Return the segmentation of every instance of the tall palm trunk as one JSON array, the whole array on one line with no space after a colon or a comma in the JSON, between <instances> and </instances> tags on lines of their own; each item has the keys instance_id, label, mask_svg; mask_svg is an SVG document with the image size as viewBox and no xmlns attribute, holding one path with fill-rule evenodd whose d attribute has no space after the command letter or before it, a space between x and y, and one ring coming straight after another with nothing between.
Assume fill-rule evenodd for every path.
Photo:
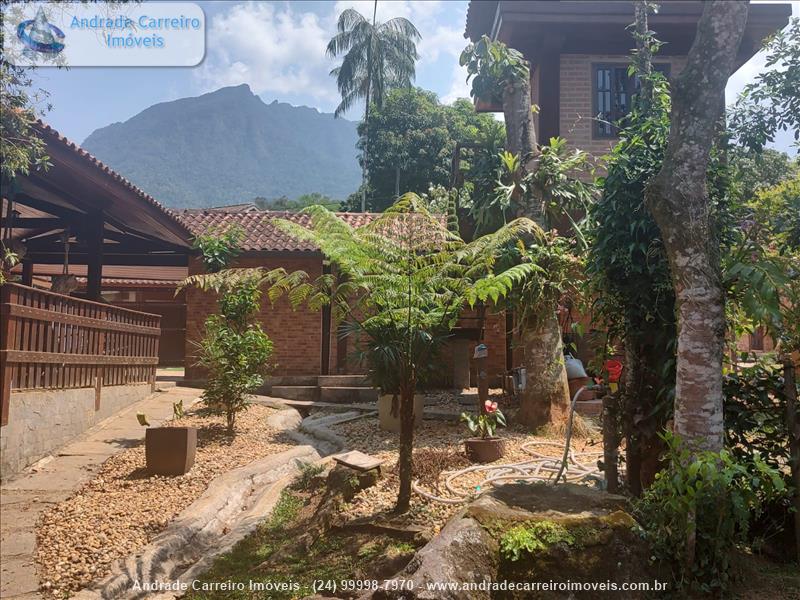
<instances>
[{"instance_id":1,"label":"tall palm trunk","mask_svg":"<svg viewBox=\"0 0 800 600\"><path fill-rule=\"evenodd\" d=\"M372 79L372 41L367 49L367 77L365 103L365 123L364 162L362 170L362 195L361 208L362 212L366 212L366 199L368 180L368 162L369 154L368 150L369 140L369 124L370 102L370 95ZM374 0L372 27L374 31L376 24L377 0Z\"/></svg>"},{"instance_id":2,"label":"tall palm trunk","mask_svg":"<svg viewBox=\"0 0 800 600\"><path fill-rule=\"evenodd\" d=\"M535 323L522 323L520 336L524 353L524 364L527 374L526 388L522 393L517 420L528 427L535 428L551 423L563 422L567 419L570 399L568 383L563 356L563 346L555 307L543 307L547 314L538 315ZM524 169L530 172L536 169L536 139L531 102L530 79L504 89L503 106L506 127L507 151L520 155ZM540 198L533 198L516 208L517 216L526 216L546 229L542 203Z\"/></svg>"}]
</instances>

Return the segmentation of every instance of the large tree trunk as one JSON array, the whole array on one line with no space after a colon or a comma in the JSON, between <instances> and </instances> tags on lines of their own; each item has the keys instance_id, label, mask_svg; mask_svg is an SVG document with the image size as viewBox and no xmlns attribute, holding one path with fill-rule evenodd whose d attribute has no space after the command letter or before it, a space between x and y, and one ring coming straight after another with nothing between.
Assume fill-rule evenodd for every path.
<instances>
[{"instance_id":1,"label":"large tree trunk","mask_svg":"<svg viewBox=\"0 0 800 600\"><path fill-rule=\"evenodd\" d=\"M725 326L724 305L718 244L714 231L706 182L710 151L718 121L722 116L720 100L732 70L748 14L748 2L715 0L705 4L687 64L674 85L670 135L662 168L646 189L646 202L660 228L670 264L678 315L677 373L674 423L676 433L699 449L721 450L723 443L723 419L722 364Z\"/></svg>"},{"instance_id":2,"label":"large tree trunk","mask_svg":"<svg viewBox=\"0 0 800 600\"><path fill-rule=\"evenodd\" d=\"M521 323L521 340L525 356L524 363L527 373L526 389L521 394L520 409L517 415L517 421L533 429L550 423L567 421L570 400L568 383L564 362L561 334L556 314L556 307L542 307L545 312L550 308L549 314L540 315L536 325ZM505 88L503 103L507 140L506 148L510 153L519 154L528 173L536 168L537 147L531 102L530 80ZM546 228L541 200L537 198L529 198L515 208L516 216L526 216Z\"/></svg>"},{"instance_id":3,"label":"large tree trunk","mask_svg":"<svg viewBox=\"0 0 800 600\"><path fill-rule=\"evenodd\" d=\"M522 327L520 336L524 352L524 366L527 372L526 388L522 394L517 420L531 427L537 427L551 423L565 422L568 418L570 401L568 381L564 363L563 348L560 329L554 312L536 327Z\"/></svg>"}]
</instances>

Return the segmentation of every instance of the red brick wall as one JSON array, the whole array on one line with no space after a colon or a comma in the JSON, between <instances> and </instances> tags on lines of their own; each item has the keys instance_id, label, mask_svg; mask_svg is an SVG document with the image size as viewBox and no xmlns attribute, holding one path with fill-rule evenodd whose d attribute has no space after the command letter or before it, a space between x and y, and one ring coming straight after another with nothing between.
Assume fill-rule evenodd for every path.
<instances>
[{"instance_id":1,"label":"red brick wall","mask_svg":"<svg viewBox=\"0 0 800 600\"><path fill-rule=\"evenodd\" d=\"M264 294L259 321L274 343L273 359L276 364L273 374L279 376L316 375L321 373L321 354L322 318L321 311L312 311L302 306L293 311L286 297L278 300L273 305ZM195 342L201 338L205 319L218 310L216 296L192 288L187 290L186 297L186 375L187 379L203 379L203 371L194 365L196 351ZM505 370L505 313L487 313L484 342L489 346L489 376L492 385L498 385ZM306 271L312 279L322 273L322 261L317 258L263 258L241 257L235 261L233 267L253 267L260 266L268 269L282 267L289 271L300 269ZM337 370L338 343L336 323L331 324L330 373L352 374L365 372L363 367L348 359L344 368ZM452 378L452 357L449 349L445 348L442 355L445 379ZM192 261L189 267L189 275L203 272L199 261ZM347 353L351 353L355 346L353 338L347 340Z\"/></svg>"},{"instance_id":2,"label":"red brick wall","mask_svg":"<svg viewBox=\"0 0 800 600\"><path fill-rule=\"evenodd\" d=\"M321 311L312 311L302 306L294 311L286 298L281 298L272 304L264 294L259 321L274 343L273 360L275 364L274 375L315 375L320 373L321 357L321 338L322 332ZM218 310L216 298L213 294L203 292L191 288L187 291L186 346L186 379L202 379L202 371L194 365L196 350L194 343L201 338L205 319ZM318 258L286 258L274 259L242 257L235 261L233 267L263 267L268 269L283 267L289 271L303 269L314 279L322 273L322 261ZM189 265L189 274L203 272L198 260Z\"/></svg>"},{"instance_id":3,"label":"red brick wall","mask_svg":"<svg viewBox=\"0 0 800 600\"><path fill-rule=\"evenodd\" d=\"M488 363L488 371L490 386L501 386L502 378L506 370L506 357L505 312L492 312L487 309L484 332L484 342L487 346L489 354ZM440 356L441 362L441 375L432 382L433 386L442 385L451 385L453 376L453 355L448 343L443 349ZM476 370L476 365L471 355L476 342L470 342L470 369L472 385L477 385ZM466 310L463 314L468 317L475 316L475 311ZM472 327L474 321L470 320L463 323L467 327Z\"/></svg>"}]
</instances>

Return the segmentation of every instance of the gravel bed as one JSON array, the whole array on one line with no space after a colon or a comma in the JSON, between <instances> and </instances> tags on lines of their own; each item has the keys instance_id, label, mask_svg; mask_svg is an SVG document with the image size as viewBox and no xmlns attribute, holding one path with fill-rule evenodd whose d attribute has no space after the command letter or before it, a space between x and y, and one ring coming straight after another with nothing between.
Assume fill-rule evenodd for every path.
<instances>
[{"instance_id":1,"label":"gravel bed","mask_svg":"<svg viewBox=\"0 0 800 600\"><path fill-rule=\"evenodd\" d=\"M175 477L149 476L146 470L144 444L125 450L106 461L96 476L80 488L73 496L44 513L38 522L36 560L43 591L52 596L65 597L107 575L114 560L129 556L144 546L184 509L200 496L216 476L266 456L287 450L295 445L284 433L266 425L266 419L275 410L263 406L254 405L237 417L237 433L231 440L225 432L224 418L190 412L182 419L171 422L177 426L193 426L198 428L198 447L194 466L186 475Z\"/></svg>"},{"instance_id":2,"label":"gravel bed","mask_svg":"<svg viewBox=\"0 0 800 600\"><path fill-rule=\"evenodd\" d=\"M399 478L394 467L397 463L399 435L380 430L377 418L366 418L360 420L333 426L335 431L349 441L348 448L358 450L383 459L385 475L376 486L363 490L343 509L344 513L353 518L376 517L388 517L395 503L399 485ZM463 440L469 436L463 424L427 420L415 432L414 444L415 452L433 450L450 453L454 466L451 470L458 470L470 464L464 457ZM546 456L561 457L563 450L563 440L536 436L514 426L498 430L497 434L505 440L506 454L497 464L504 464L525 461L534 458L521 447L529 442L541 442L532 448ZM427 528L435 535L461 506L444 504L427 499L413 493L410 513L405 518L408 522ZM575 452L602 452L602 443L598 436L594 438L573 439L572 448ZM466 475L458 480L458 485L466 491L478 491L477 486L485 477L478 473ZM438 489L422 486L428 491L442 497L453 497L443 486L445 476L440 474Z\"/></svg>"},{"instance_id":3,"label":"gravel bed","mask_svg":"<svg viewBox=\"0 0 800 600\"><path fill-rule=\"evenodd\" d=\"M465 388L462 392L462 394L475 396L474 401L467 404L461 403L457 394L450 390L433 390L425 393L425 406L427 407L445 410L452 410L453 412L474 411L477 407L477 400L478 388ZM500 388L489 388L489 396L493 401L497 401L502 409L516 408L518 405L518 400L514 397L507 394Z\"/></svg>"}]
</instances>

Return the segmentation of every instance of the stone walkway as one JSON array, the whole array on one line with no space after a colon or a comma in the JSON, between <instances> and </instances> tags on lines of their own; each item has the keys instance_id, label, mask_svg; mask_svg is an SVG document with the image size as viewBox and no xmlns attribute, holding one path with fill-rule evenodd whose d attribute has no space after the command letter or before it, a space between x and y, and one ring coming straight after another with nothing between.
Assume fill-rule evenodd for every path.
<instances>
[{"instance_id":1,"label":"stone walkway","mask_svg":"<svg viewBox=\"0 0 800 600\"><path fill-rule=\"evenodd\" d=\"M160 391L97 424L76 440L58 450L53 456L45 458L0 487L0 598L39 598L38 583L33 556L35 544L35 524L41 512L70 496L75 489L92 477L106 459L124 449L138 444L144 439L144 429L136 419L136 412L146 413L150 425L155 426L173 417L173 403L183 400L185 408L199 396L201 390L183 387L168 387L168 383L159 385Z\"/></svg>"}]
</instances>

